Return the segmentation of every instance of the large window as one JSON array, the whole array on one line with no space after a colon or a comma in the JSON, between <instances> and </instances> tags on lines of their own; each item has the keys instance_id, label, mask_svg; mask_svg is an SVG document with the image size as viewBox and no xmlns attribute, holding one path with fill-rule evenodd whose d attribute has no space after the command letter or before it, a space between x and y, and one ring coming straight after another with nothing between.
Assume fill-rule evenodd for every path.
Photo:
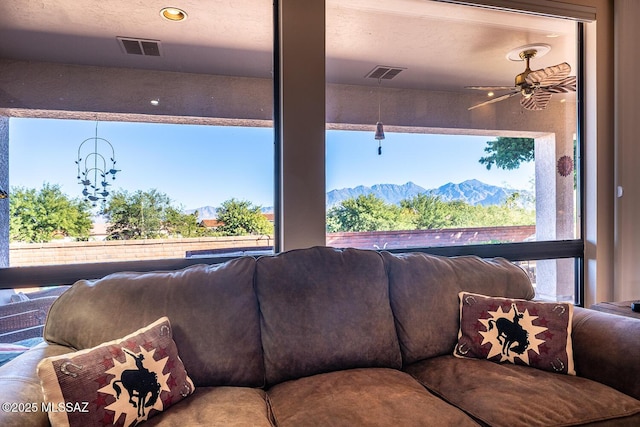
<instances>
[{"instance_id":1,"label":"large window","mask_svg":"<svg viewBox=\"0 0 640 427\"><path fill-rule=\"evenodd\" d=\"M341 240L348 241L358 232L369 232L369 244L361 234L359 244L365 247L398 248L526 241L536 240L535 162L523 161L514 171L485 166L493 159L486 151L490 144L511 144L521 140L462 135L438 135L414 133L386 133L389 141L379 156L370 132L342 131L329 131L327 136L328 180L327 206L328 238L337 243ZM521 151L533 158L534 140L522 138L525 148Z\"/></svg>"},{"instance_id":2,"label":"large window","mask_svg":"<svg viewBox=\"0 0 640 427\"><path fill-rule=\"evenodd\" d=\"M324 219L337 204L327 204L327 213L317 208L326 192L387 184L401 187L410 182L426 190L425 197L449 182L459 187L468 180L502 188L509 195L491 206L440 196L438 204L464 203L457 212L509 209L523 214L517 222L419 222L416 208L403 210L401 230L391 221L370 231L339 229L334 217L328 218L327 244L424 251L449 255L505 256L522 264L536 285L539 298L581 301L579 282L582 274L583 244L581 205L582 124L577 119L582 102L579 91L552 93L547 107L535 112L521 104L522 92L502 97L515 87L514 78L525 70L525 62L511 55L532 44L540 51L529 62L534 71L568 63L580 88L579 23L541 16L564 9L596 9L557 2L547 6L522 1L540 13L536 16L422 0L332 0L304 3L243 0L225 4L193 3L185 22L164 22L157 10L142 1L119 8L80 8L74 3L45 0L3 10L0 20L0 189L12 192L23 188L41 192L47 182L71 199L84 197L76 176L77 145L95 133L113 143L119 171L109 190L136 193L157 189L183 214L202 205L183 198L187 186L202 189L204 205L216 205L235 197L266 209L275 205L276 232L272 239L242 244L242 248L275 246L273 240L282 235L285 249L324 242ZM56 298L40 286L68 284L79 278L101 277L113 271L179 268L192 263L221 261L216 248L186 249L171 257L119 262L102 258L88 263L59 264L44 256L36 266L17 267L17 255L9 256L10 246L28 245L43 254L42 243L10 242L9 200L0 199L0 274L1 304L26 298ZM189 169L192 179L184 183L172 167L184 153L176 149L167 170L152 167L141 182L126 182L163 148L159 143L130 158L123 154L145 141L110 131L119 127L159 133L159 141L178 131L173 143L187 151L197 145L203 147L192 155L207 162L206 173L218 172L221 162L233 164L234 172L221 178ZM510 170L477 163L488 142L501 138L533 139L533 156ZM68 245L124 244L127 233L108 235L106 220L102 232L76 239L61 229L53 229L54 241ZM37 148L39 144L59 144L62 140L74 146L66 164L56 165L60 156ZM77 134L61 128L20 140L20 126L34 132L52 120L61 126L79 125ZM591 127L598 128L597 137L606 141L609 115L597 115L603 104L593 108ZM261 141L237 159L225 158L242 141ZM187 141L184 136L203 130L233 134L221 144L217 134ZM494 234L478 238L481 227L496 233L521 228L520 241ZM244 191L273 185L274 203ZM128 240L129 245L159 239L166 243L173 231L166 227L157 236ZM591 230L609 236L607 218L595 220L595 197ZM273 176L242 182L250 164L253 172L275 170ZM273 5L281 9L278 38L274 52ZM383 212L400 210L405 194L394 202L382 200ZM323 150L325 109L318 101L326 92L326 188ZM26 159L29 171L17 170L9 152ZM607 23L597 35L598 45L605 45L610 29ZM220 249L232 257L240 252L236 243ZM411 244L430 232L438 242ZM147 217L133 234L148 235ZM384 233L406 233L398 239L376 239ZM467 86L504 86L492 93ZM385 139L374 139L378 121L382 123ZM605 176L609 168L595 165L593 174ZM326 6L326 34L319 27L325 24L320 8ZM597 183L598 192L607 187L607 177ZM139 197L139 212L147 205L146 197ZM326 70L321 65L326 41ZM597 153L611 153L602 143ZM380 224L380 215L373 215L371 223ZM588 99L595 99L595 80ZM32 312L29 322L42 322ZM212 187L221 192L209 198Z\"/></svg>"},{"instance_id":3,"label":"large window","mask_svg":"<svg viewBox=\"0 0 640 427\"><path fill-rule=\"evenodd\" d=\"M273 243L273 130L268 127L252 127L111 122L10 118L10 183L10 230L9 260L12 267L172 258L203 257L240 251L272 252Z\"/></svg>"},{"instance_id":4,"label":"large window","mask_svg":"<svg viewBox=\"0 0 640 427\"><path fill-rule=\"evenodd\" d=\"M181 268L194 263L218 262L243 253L272 253L274 245L275 154L274 143L274 46L273 1L245 0L238 2L192 2L178 15L187 18L180 22L164 18L159 8L147 2L120 2L120 7L86 8L76 2L47 1L3 9L0 19L0 190L0 220L0 342L11 342L27 348L39 340L47 309L60 292L77 279L101 277L113 271Z\"/></svg>"},{"instance_id":5,"label":"large window","mask_svg":"<svg viewBox=\"0 0 640 427\"><path fill-rule=\"evenodd\" d=\"M3 83L0 89L8 116L0 127L0 158L4 166L0 184L10 195L0 210L0 220L10 223L0 241L0 267L15 267L176 259L194 259L249 252L273 252L274 240L273 19L273 2L246 0L241 14L235 5L191 5L183 22L169 21L151 5L128 6L126 17L110 10L91 10L89 17L72 3L56 14L27 7L8 11L4 41L2 48ZM114 20L120 24L114 27L101 23ZM32 43L20 45L29 36Z\"/></svg>"},{"instance_id":6,"label":"large window","mask_svg":"<svg viewBox=\"0 0 640 427\"><path fill-rule=\"evenodd\" d=\"M393 250L419 250L447 254L476 253L483 256L505 256L522 263L536 286L538 299L579 300L577 267L582 255L578 121L579 24L572 20L546 17L430 1L421 2L386 0L367 7L355 0L350 2L327 2L327 244Z\"/></svg>"}]
</instances>

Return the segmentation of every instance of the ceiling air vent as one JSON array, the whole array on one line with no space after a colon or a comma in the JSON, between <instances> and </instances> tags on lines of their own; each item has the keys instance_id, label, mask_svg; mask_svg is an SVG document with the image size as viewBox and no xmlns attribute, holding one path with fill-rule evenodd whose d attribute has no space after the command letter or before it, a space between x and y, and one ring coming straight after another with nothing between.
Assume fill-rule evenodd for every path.
<instances>
[{"instance_id":1,"label":"ceiling air vent","mask_svg":"<svg viewBox=\"0 0 640 427\"><path fill-rule=\"evenodd\" d=\"M379 80L388 80L392 79L407 68L400 67L396 67L384 66L378 65L365 76L365 78L373 78Z\"/></svg>"},{"instance_id":2,"label":"ceiling air vent","mask_svg":"<svg viewBox=\"0 0 640 427\"><path fill-rule=\"evenodd\" d=\"M133 55L154 56L161 56L161 49L160 42L156 40L139 39L135 38L117 37L117 39L124 53Z\"/></svg>"}]
</instances>

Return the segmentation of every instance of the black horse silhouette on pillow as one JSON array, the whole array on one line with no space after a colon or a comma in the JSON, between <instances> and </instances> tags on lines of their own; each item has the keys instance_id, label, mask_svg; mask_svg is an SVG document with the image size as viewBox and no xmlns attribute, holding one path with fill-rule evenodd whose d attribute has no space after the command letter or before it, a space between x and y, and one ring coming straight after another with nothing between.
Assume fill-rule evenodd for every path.
<instances>
[{"instance_id":1,"label":"black horse silhouette on pillow","mask_svg":"<svg viewBox=\"0 0 640 427\"><path fill-rule=\"evenodd\" d=\"M502 344L502 354L508 357L511 350L518 354L523 354L530 344L528 338L528 332L519 324L519 320L523 318L523 314L519 313L515 304L511 304L514 311L513 322L506 318L500 318L496 320L489 320L489 331L496 327L498 332L497 338L499 343ZM515 342L518 345L511 347Z\"/></svg>"},{"instance_id":2,"label":"black horse silhouette on pillow","mask_svg":"<svg viewBox=\"0 0 640 427\"><path fill-rule=\"evenodd\" d=\"M154 405L159 395L161 387L157 379L157 374L145 368L143 364L144 357L142 354L136 355L123 348L123 351L132 356L135 360L137 369L131 369L123 371L119 380L114 381L112 385L116 393L116 399L120 399L121 387L116 383L120 383L127 391L129 395L129 401L138 412L138 417L145 417L145 408ZM149 394L152 396L147 400ZM137 402L132 399L137 398Z\"/></svg>"}]
</instances>

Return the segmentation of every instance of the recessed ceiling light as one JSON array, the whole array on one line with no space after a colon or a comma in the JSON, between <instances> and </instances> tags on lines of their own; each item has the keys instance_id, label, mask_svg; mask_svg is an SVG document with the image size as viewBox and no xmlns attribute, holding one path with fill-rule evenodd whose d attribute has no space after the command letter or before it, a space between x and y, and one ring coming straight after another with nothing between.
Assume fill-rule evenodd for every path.
<instances>
[{"instance_id":1,"label":"recessed ceiling light","mask_svg":"<svg viewBox=\"0 0 640 427\"><path fill-rule=\"evenodd\" d=\"M154 106L158 106L160 102L159 99L152 99L151 101L150 99L150 104Z\"/></svg>"},{"instance_id":2,"label":"recessed ceiling light","mask_svg":"<svg viewBox=\"0 0 640 427\"><path fill-rule=\"evenodd\" d=\"M184 10L174 7L166 7L160 10L160 14L164 19L175 22L183 21L187 18L187 14Z\"/></svg>"},{"instance_id":3,"label":"recessed ceiling light","mask_svg":"<svg viewBox=\"0 0 640 427\"><path fill-rule=\"evenodd\" d=\"M489 97L493 97L495 95L493 91L491 91L487 93L488 98Z\"/></svg>"}]
</instances>

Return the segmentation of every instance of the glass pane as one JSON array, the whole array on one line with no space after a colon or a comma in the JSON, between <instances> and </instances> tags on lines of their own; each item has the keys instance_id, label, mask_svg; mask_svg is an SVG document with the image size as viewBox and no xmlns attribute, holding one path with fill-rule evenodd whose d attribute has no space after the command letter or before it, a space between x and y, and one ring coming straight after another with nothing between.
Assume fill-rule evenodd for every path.
<instances>
[{"instance_id":1,"label":"glass pane","mask_svg":"<svg viewBox=\"0 0 640 427\"><path fill-rule=\"evenodd\" d=\"M0 345L2 349L0 353L0 366L6 363L39 343L43 342L42 335L47 312L57 297L69 287L67 286L19 289L0 289Z\"/></svg>"},{"instance_id":2,"label":"glass pane","mask_svg":"<svg viewBox=\"0 0 640 427\"><path fill-rule=\"evenodd\" d=\"M327 131L327 158L332 160L327 166L327 187L333 189L327 193L327 225L329 242L335 246L348 246L352 244L365 248L397 248L520 242L536 240L535 163L528 161L515 170L487 169L480 161L484 156L488 137L456 135L434 135L411 133L393 133L388 137L394 141L386 148L382 159L371 146L371 135L365 132L349 131Z\"/></svg>"},{"instance_id":3,"label":"glass pane","mask_svg":"<svg viewBox=\"0 0 640 427\"><path fill-rule=\"evenodd\" d=\"M38 119L11 119L10 208L10 267L21 266L208 256L242 250L270 252L273 246L273 133L271 128L83 121Z\"/></svg>"},{"instance_id":4,"label":"glass pane","mask_svg":"<svg viewBox=\"0 0 640 427\"><path fill-rule=\"evenodd\" d=\"M243 0L239 2L192 2L180 15L186 18L181 22L171 21L147 1L128 5L127 16L136 16L136 20L117 20L117 12L108 8L83 9L73 2L59 5L58 15L85 24L71 33L41 8L13 8L6 17L7 26L3 54L5 60L0 88L10 119L0 117L0 187L9 190L9 203L0 204L0 221L10 223L0 237L0 267L194 257L234 253L272 252L274 187L273 110L273 1ZM119 21L118 32L99 23Z\"/></svg>"},{"instance_id":5,"label":"glass pane","mask_svg":"<svg viewBox=\"0 0 640 427\"><path fill-rule=\"evenodd\" d=\"M327 1L327 147L326 155L327 243L338 247L397 248L579 239L575 158L576 111L577 25L574 21L427 1L385 0L365 9L358 0L343 2Z\"/></svg>"},{"instance_id":6,"label":"glass pane","mask_svg":"<svg viewBox=\"0 0 640 427\"><path fill-rule=\"evenodd\" d=\"M535 299L544 301L565 302L575 303L575 285L576 281L575 272L575 267L576 259L570 258L565 259L554 259L531 261L520 261L515 263L524 269L531 280L536 292Z\"/></svg>"}]
</instances>

